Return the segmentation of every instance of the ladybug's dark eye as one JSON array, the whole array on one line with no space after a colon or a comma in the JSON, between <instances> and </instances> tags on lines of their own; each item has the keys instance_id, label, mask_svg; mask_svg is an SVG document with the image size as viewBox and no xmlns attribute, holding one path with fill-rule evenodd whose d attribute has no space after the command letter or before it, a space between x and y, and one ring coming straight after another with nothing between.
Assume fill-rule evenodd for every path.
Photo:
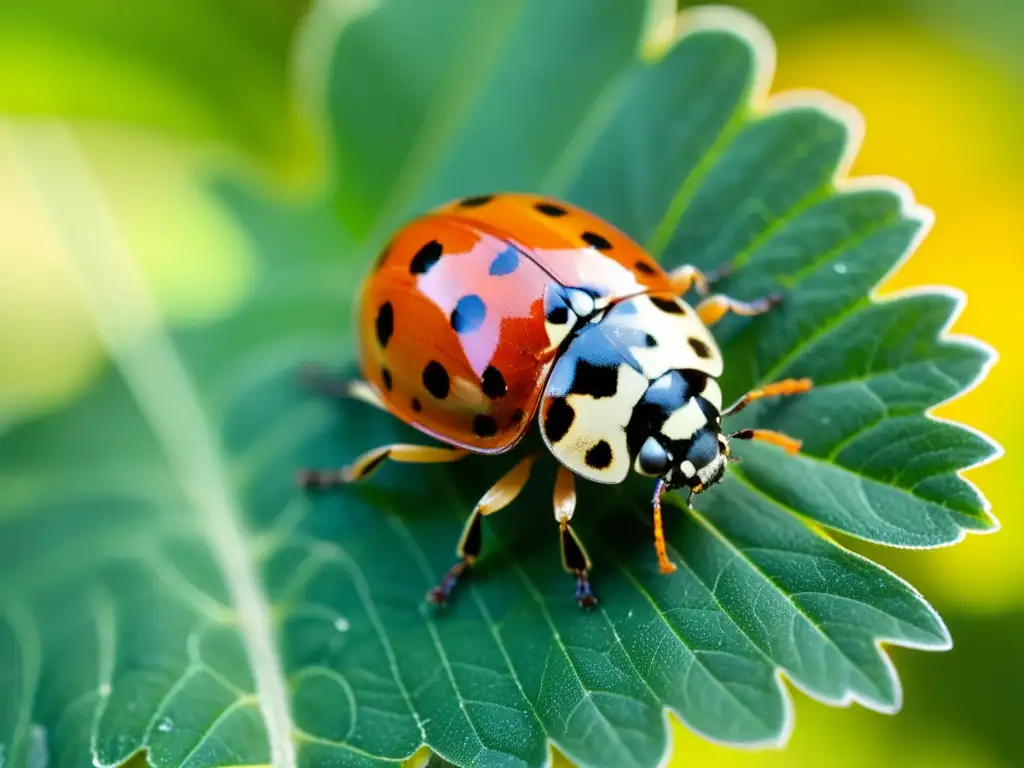
<instances>
[{"instance_id":1,"label":"ladybug's dark eye","mask_svg":"<svg viewBox=\"0 0 1024 768\"><path fill-rule=\"evenodd\" d=\"M637 456L637 467L644 474L655 476L664 474L668 469L671 463L671 456L656 438L651 436L644 442Z\"/></svg>"}]
</instances>

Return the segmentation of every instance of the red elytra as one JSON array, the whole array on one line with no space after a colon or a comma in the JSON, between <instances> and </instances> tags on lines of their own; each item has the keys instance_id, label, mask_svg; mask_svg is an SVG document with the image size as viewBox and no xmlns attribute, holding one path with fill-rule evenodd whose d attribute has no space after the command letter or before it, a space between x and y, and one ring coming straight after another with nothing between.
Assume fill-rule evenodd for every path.
<instances>
[{"instance_id":1,"label":"red elytra","mask_svg":"<svg viewBox=\"0 0 1024 768\"><path fill-rule=\"evenodd\" d=\"M609 302L644 292L672 294L670 278L629 236L592 214L569 204L527 194L507 194L458 200L411 221L396 233L362 288L360 315L360 355L364 376L390 411L407 423L444 442L481 453L509 451L524 434L533 418L560 339L545 326L545 296L561 288L584 286L591 295Z\"/></svg>"}]
</instances>

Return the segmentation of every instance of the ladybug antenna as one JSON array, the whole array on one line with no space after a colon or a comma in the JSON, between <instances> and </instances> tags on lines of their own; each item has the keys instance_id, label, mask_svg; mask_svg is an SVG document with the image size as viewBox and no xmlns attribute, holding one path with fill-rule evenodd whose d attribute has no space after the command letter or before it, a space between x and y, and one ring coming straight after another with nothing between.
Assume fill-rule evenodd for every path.
<instances>
[{"instance_id":1,"label":"ladybug antenna","mask_svg":"<svg viewBox=\"0 0 1024 768\"><path fill-rule=\"evenodd\" d=\"M731 439L752 440L764 442L776 445L782 448L792 454L798 453L801 447L801 441L784 434L772 430L762 429L743 429L726 436Z\"/></svg>"}]
</instances>

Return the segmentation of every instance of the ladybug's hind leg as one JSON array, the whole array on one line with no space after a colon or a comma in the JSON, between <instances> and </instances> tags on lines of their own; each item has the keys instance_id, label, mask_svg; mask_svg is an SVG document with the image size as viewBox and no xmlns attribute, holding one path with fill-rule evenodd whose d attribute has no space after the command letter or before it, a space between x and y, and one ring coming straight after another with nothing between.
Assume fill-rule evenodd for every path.
<instances>
[{"instance_id":1,"label":"ladybug's hind leg","mask_svg":"<svg viewBox=\"0 0 1024 768\"><path fill-rule=\"evenodd\" d=\"M359 379L343 379L333 378L320 367L311 365L302 369L301 378L303 385L316 394L335 399L356 399L373 406L388 413L387 407L366 381Z\"/></svg>"},{"instance_id":2,"label":"ladybug's hind leg","mask_svg":"<svg viewBox=\"0 0 1024 768\"><path fill-rule=\"evenodd\" d=\"M560 466L557 475L554 494L554 509L555 517L559 524L562 559L564 568L575 577L576 585L575 598L581 608L590 608L595 606L598 602L592 591L588 574L591 564L590 558L574 530L570 527L569 522L574 512L576 501L574 474L564 466Z\"/></svg>"},{"instance_id":3,"label":"ladybug's hind leg","mask_svg":"<svg viewBox=\"0 0 1024 768\"><path fill-rule=\"evenodd\" d=\"M340 469L324 470L307 469L300 472L297 480L302 487L323 489L342 484L352 483L367 477L387 460L403 463L451 463L462 459L468 454L467 450L435 446L423 446L407 444L389 444L367 451L350 464Z\"/></svg>"},{"instance_id":4,"label":"ladybug's hind leg","mask_svg":"<svg viewBox=\"0 0 1024 768\"><path fill-rule=\"evenodd\" d=\"M537 454L531 454L521 459L483 495L473 510L465 525L456 550L459 559L447 572L438 585L429 591L427 597L428 601L440 606L445 604L454 588L467 569L474 564L482 549L482 531L481 518L499 511L509 505L522 491L530 475Z\"/></svg>"}]
</instances>

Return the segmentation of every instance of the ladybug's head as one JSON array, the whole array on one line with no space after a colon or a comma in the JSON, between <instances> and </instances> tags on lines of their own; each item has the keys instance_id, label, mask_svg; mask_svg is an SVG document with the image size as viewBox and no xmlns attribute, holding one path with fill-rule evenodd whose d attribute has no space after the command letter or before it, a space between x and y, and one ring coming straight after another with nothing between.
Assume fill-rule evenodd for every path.
<instances>
[{"instance_id":1,"label":"ladybug's head","mask_svg":"<svg viewBox=\"0 0 1024 768\"><path fill-rule=\"evenodd\" d=\"M731 456L727 437L720 433L716 423L708 423L684 440L671 440L664 434L655 434L647 438L637 455L637 467L643 474L660 476L666 490L687 487L694 493L701 493L722 479Z\"/></svg>"}]
</instances>

